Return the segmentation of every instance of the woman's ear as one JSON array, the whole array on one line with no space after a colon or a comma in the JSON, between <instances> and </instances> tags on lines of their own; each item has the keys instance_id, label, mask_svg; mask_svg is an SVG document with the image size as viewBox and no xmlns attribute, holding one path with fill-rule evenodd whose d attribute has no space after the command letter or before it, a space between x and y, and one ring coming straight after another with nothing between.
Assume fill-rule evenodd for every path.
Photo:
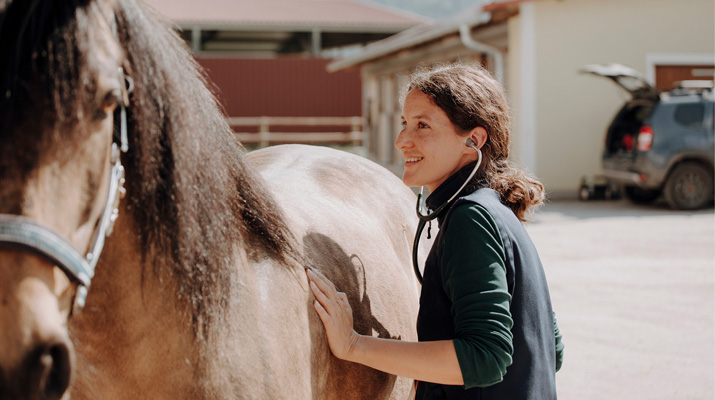
<instances>
[{"instance_id":1,"label":"woman's ear","mask_svg":"<svg viewBox=\"0 0 715 400\"><path fill-rule=\"evenodd\" d=\"M482 127L475 127L470 133L469 138L473 141L477 148L482 148L486 142L488 135L486 129Z\"/></svg>"}]
</instances>

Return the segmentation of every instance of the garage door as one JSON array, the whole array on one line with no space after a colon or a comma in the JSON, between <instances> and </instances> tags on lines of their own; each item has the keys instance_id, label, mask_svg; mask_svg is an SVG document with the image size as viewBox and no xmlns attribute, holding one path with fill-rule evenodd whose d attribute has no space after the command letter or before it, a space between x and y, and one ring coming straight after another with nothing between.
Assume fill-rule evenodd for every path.
<instances>
[{"instance_id":1,"label":"garage door","mask_svg":"<svg viewBox=\"0 0 715 400\"><path fill-rule=\"evenodd\" d=\"M675 86L675 82L686 80L715 80L715 67L712 65L656 65L655 70L655 84L657 89L666 90L671 89Z\"/></svg>"}]
</instances>

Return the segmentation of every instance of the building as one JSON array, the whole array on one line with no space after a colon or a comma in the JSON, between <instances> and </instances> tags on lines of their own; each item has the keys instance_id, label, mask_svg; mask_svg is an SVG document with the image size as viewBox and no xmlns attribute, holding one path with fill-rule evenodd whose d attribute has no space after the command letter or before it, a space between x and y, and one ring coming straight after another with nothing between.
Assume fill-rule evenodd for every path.
<instances>
[{"instance_id":1,"label":"building","mask_svg":"<svg viewBox=\"0 0 715 400\"><path fill-rule=\"evenodd\" d=\"M288 142L335 142L362 143L361 91L360 76L357 71L326 72L326 65L335 57L357 51L368 44L425 22L425 18L394 9L347 0L144 0L148 5L164 16L185 39L217 88L217 92L232 125L246 143L266 144Z\"/></svg>"},{"instance_id":2,"label":"building","mask_svg":"<svg viewBox=\"0 0 715 400\"><path fill-rule=\"evenodd\" d=\"M400 128L400 88L407 75L418 67L452 61L481 62L503 82L511 102L513 118L512 160L533 172L543 181L551 198L576 197L578 184L583 175L599 173L605 128L624 100L625 93L610 83L578 72L586 64L614 62L628 65L642 72L653 85L660 88L671 87L672 83L695 74L698 79L712 79L715 60L715 5L712 0L534 0L483 1L455 17L421 25L367 46L359 53L331 63L328 67L331 71L360 69L363 82L363 114L366 118L370 157L400 173L402 158L392 146Z\"/></svg>"}]
</instances>

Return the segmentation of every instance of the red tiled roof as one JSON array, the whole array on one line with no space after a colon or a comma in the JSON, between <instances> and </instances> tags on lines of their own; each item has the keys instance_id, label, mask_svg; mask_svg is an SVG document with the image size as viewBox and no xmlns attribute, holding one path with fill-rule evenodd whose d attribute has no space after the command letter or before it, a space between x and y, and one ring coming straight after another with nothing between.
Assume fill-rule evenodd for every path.
<instances>
[{"instance_id":1,"label":"red tiled roof","mask_svg":"<svg viewBox=\"0 0 715 400\"><path fill-rule=\"evenodd\" d=\"M493 1L492 3L484 5L482 9L484 11L489 12L512 7L518 7L522 3L528 2L533 0L499 0L497 1Z\"/></svg>"},{"instance_id":2,"label":"red tiled roof","mask_svg":"<svg viewBox=\"0 0 715 400\"><path fill-rule=\"evenodd\" d=\"M313 27L346 31L373 29L401 30L424 23L429 19L401 10L349 0L142 0L147 4L180 27L198 26L203 28L218 27L225 29L257 28L261 29L285 27L294 29L298 27Z\"/></svg>"}]
</instances>

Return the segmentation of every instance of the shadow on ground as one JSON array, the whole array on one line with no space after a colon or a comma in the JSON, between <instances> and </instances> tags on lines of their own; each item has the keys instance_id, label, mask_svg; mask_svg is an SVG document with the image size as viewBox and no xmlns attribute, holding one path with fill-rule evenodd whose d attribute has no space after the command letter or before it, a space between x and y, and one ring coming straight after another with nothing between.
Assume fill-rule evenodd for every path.
<instances>
[{"instance_id":1,"label":"shadow on ground","mask_svg":"<svg viewBox=\"0 0 715 400\"><path fill-rule=\"evenodd\" d=\"M713 204L704 209L687 211L671 209L661 197L653 203L647 205L635 204L626 199L612 200L591 200L587 201L571 200L557 200L549 201L531 216L532 223L537 223L562 219L584 219L610 217L628 217L684 215L701 215L714 214Z\"/></svg>"}]
</instances>

